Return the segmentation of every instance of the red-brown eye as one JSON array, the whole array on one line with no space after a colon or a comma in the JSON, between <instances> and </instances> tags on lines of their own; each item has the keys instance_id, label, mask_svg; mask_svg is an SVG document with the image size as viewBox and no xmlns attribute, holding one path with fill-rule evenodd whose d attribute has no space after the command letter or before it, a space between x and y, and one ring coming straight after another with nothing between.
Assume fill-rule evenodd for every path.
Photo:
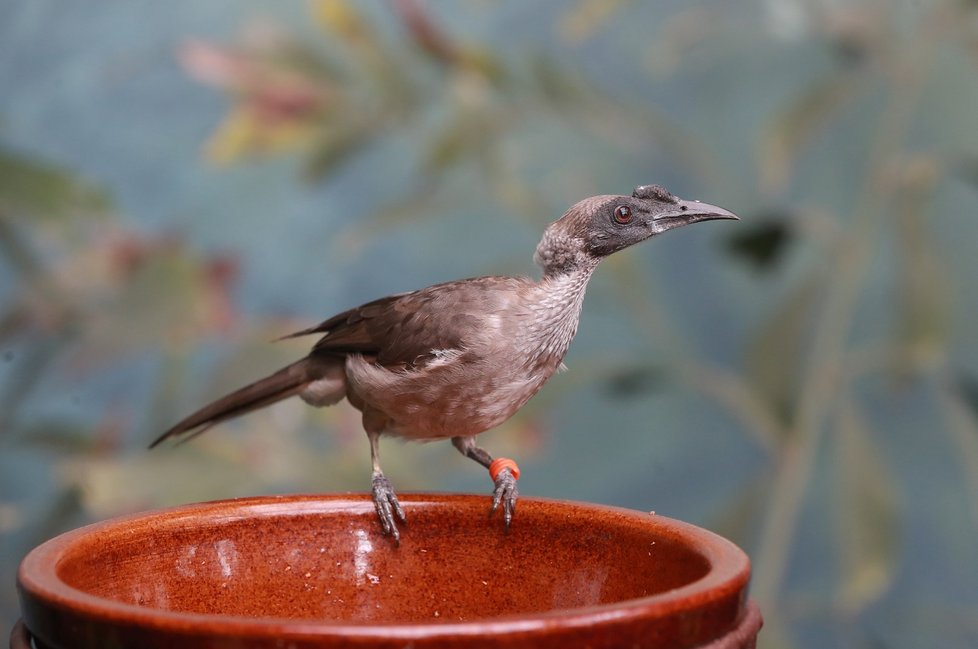
<instances>
[{"instance_id":1,"label":"red-brown eye","mask_svg":"<svg viewBox=\"0 0 978 649\"><path fill-rule=\"evenodd\" d=\"M615 208L613 215L616 222L620 224L628 224L632 219L632 209L626 205L620 205Z\"/></svg>"}]
</instances>

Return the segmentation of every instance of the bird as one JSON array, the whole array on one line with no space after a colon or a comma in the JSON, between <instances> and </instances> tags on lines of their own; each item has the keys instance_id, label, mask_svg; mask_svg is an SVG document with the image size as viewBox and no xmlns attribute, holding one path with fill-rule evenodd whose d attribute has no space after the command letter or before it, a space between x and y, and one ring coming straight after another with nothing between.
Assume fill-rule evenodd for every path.
<instances>
[{"instance_id":1,"label":"bird","mask_svg":"<svg viewBox=\"0 0 978 649\"><path fill-rule=\"evenodd\" d=\"M332 406L345 399L362 414L362 424L369 441L372 465L371 492L382 533L400 542L398 523L407 523L405 512L380 465L380 436L388 435L416 441L449 440L459 452L488 469L494 486L489 515L501 508L507 531L515 513L520 472L514 459L493 456L476 443L476 436L503 423L524 406L563 365L563 359L577 331L585 290L598 264L612 254L670 230L702 221L739 218L729 210L703 202L680 199L658 184L638 186L630 195L597 195L579 201L546 228L533 256L542 273L538 279L522 276L485 276L451 281L374 300L333 316L318 324L281 338L320 335L308 355L193 412L160 435L149 448L169 439L188 440L225 421L294 396L316 407Z\"/></svg>"}]
</instances>

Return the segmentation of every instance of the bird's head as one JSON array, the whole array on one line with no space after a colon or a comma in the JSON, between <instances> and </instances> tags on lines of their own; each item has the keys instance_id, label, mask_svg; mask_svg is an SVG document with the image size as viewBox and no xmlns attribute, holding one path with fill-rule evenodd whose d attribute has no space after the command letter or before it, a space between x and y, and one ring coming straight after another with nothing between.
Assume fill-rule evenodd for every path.
<instances>
[{"instance_id":1,"label":"bird's head","mask_svg":"<svg viewBox=\"0 0 978 649\"><path fill-rule=\"evenodd\" d=\"M572 206L563 216L548 227L536 251L535 260L547 275L564 272L578 268L593 267L604 257L666 231L696 222L720 219L739 219L736 215L720 207L697 201L680 199L658 185L644 185L636 188L631 196L604 195L587 198Z\"/></svg>"}]
</instances>

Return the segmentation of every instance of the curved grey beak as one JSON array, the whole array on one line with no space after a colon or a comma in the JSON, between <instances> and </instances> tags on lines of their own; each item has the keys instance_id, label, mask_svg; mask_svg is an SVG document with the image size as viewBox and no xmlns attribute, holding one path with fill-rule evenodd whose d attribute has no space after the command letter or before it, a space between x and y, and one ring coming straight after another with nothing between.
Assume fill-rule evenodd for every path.
<instances>
[{"instance_id":1,"label":"curved grey beak","mask_svg":"<svg viewBox=\"0 0 978 649\"><path fill-rule=\"evenodd\" d=\"M652 220L659 232L685 225L703 221L724 219L740 220L735 214L721 207L693 200L680 200L667 210L655 215Z\"/></svg>"},{"instance_id":2,"label":"curved grey beak","mask_svg":"<svg viewBox=\"0 0 978 649\"><path fill-rule=\"evenodd\" d=\"M656 218L684 218L691 222L720 219L728 219L739 220L739 217L733 213L721 207L694 200L680 200L675 209L661 215Z\"/></svg>"}]
</instances>

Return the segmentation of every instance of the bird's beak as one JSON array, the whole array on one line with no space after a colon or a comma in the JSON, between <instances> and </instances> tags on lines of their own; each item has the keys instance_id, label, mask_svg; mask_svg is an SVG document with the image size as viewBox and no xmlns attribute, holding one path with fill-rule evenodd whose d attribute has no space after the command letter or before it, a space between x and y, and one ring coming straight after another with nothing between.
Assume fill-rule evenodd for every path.
<instances>
[{"instance_id":1,"label":"bird's beak","mask_svg":"<svg viewBox=\"0 0 978 649\"><path fill-rule=\"evenodd\" d=\"M661 232L670 229L702 221L725 219L739 220L738 216L727 210L718 206L693 200L680 200L670 209L655 215L653 221L657 230Z\"/></svg>"}]
</instances>

